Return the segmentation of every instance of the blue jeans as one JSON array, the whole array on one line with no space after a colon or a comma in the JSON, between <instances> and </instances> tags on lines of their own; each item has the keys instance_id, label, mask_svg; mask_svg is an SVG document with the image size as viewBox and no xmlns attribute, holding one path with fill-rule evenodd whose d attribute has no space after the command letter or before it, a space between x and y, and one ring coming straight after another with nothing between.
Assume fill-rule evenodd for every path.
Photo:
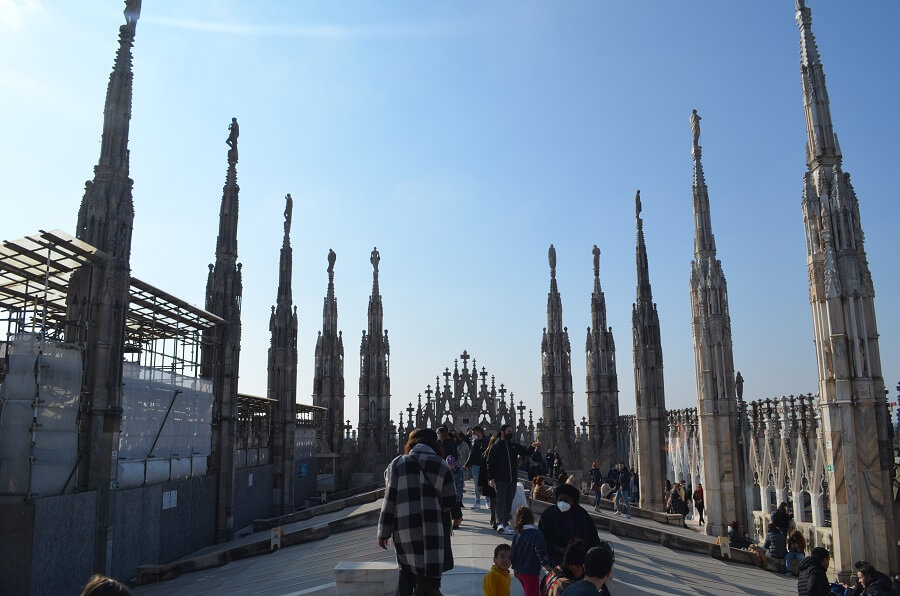
<instances>
[{"instance_id":1,"label":"blue jeans","mask_svg":"<svg viewBox=\"0 0 900 596\"><path fill-rule=\"evenodd\" d=\"M475 504L480 506L481 502L481 495L478 484L480 472L480 465L470 465L470 471L474 485L475 499Z\"/></svg>"},{"instance_id":2,"label":"blue jeans","mask_svg":"<svg viewBox=\"0 0 900 596\"><path fill-rule=\"evenodd\" d=\"M792 568L792 564L793 560L797 560L798 563L803 560L805 554L798 552L788 552L785 557L785 561L786 571L793 574Z\"/></svg>"},{"instance_id":3,"label":"blue jeans","mask_svg":"<svg viewBox=\"0 0 900 596\"><path fill-rule=\"evenodd\" d=\"M615 501L616 512L620 511L619 510L620 503L623 499L625 501L626 509L626 514L631 517L632 513L630 499L630 491L620 489L617 491Z\"/></svg>"},{"instance_id":4,"label":"blue jeans","mask_svg":"<svg viewBox=\"0 0 900 596\"><path fill-rule=\"evenodd\" d=\"M601 496L600 491L599 489L595 491L594 496L594 507L599 507L601 502Z\"/></svg>"}]
</instances>

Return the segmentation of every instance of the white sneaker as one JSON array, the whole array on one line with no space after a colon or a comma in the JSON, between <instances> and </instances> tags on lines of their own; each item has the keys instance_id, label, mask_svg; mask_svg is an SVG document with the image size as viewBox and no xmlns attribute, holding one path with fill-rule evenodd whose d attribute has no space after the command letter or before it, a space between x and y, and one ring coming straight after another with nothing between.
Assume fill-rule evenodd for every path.
<instances>
[{"instance_id":1,"label":"white sneaker","mask_svg":"<svg viewBox=\"0 0 900 596\"><path fill-rule=\"evenodd\" d=\"M621 515L621 513L617 510L615 513L616 516Z\"/></svg>"},{"instance_id":2,"label":"white sneaker","mask_svg":"<svg viewBox=\"0 0 900 596\"><path fill-rule=\"evenodd\" d=\"M473 510L477 510L481 508L481 507L480 503L477 502L473 504L472 508Z\"/></svg>"},{"instance_id":3,"label":"white sneaker","mask_svg":"<svg viewBox=\"0 0 900 596\"><path fill-rule=\"evenodd\" d=\"M503 533L506 535L511 535L515 534L515 530L514 530L510 527L508 525L504 525L503 528Z\"/></svg>"}]
</instances>

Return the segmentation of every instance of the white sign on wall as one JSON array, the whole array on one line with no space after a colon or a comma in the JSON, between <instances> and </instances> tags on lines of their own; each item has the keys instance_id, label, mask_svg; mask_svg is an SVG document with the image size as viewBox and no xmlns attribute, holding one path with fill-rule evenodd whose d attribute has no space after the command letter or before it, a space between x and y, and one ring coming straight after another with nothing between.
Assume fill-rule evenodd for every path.
<instances>
[{"instance_id":1,"label":"white sign on wall","mask_svg":"<svg viewBox=\"0 0 900 596\"><path fill-rule=\"evenodd\" d=\"M177 490L170 491L164 491L162 494L162 509L165 510L175 508L177 505Z\"/></svg>"}]
</instances>

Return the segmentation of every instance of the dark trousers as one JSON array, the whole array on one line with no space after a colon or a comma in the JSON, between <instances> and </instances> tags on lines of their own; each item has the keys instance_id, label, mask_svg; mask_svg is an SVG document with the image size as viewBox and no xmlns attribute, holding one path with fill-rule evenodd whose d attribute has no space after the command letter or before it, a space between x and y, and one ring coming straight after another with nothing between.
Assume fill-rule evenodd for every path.
<instances>
[{"instance_id":1,"label":"dark trousers","mask_svg":"<svg viewBox=\"0 0 900 596\"><path fill-rule=\"evenodd\" d=\"M516 482L507 482L495 480L497 496L497 507L496 505L497 515L496 520L498 524L509 524L511 517L511 509L516 490Z\"/></svg>"},{"instance_id":2,"label":"dark trousers","mask_svg":"<svg viewBox=\"0 0 900 596\"><path fill-rule=\"evenodd\" d=\"M441 582L441 578L434 578L422 576L417 576L402 569L400 571L397 596L441 596L440 586Z\"/></svg>"},{"instance_id":3,"label":"dark trousers","mask_svg":"<svg viewBox=\"0 0 900 596\"><path fill-rule=\"evenodd\" d=\"M699 516L699 522L700 524L704 523L704 519L703 515L704 507L703 505L697 505L696 508L698 512Z\"/></svg>"}]
</instances>

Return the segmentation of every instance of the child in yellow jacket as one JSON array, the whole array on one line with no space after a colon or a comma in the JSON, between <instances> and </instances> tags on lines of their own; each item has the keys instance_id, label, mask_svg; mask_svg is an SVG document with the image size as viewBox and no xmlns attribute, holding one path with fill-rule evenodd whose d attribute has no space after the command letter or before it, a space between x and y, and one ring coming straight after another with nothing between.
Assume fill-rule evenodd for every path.
<instances>
[{"instance_id":1,"label":"child in yellow jacket","mask_svg":"<svg viewBox=\"0 0 900 596\"><path fill-rule=\"evenodd\" d=\"M483 580L483 590L484 596L510 596L510 589L511 579L509 570L511 566L510 547L509 543L502 543L495 547L492 569L485 576Z\"/></svg>"}]
</instances>

